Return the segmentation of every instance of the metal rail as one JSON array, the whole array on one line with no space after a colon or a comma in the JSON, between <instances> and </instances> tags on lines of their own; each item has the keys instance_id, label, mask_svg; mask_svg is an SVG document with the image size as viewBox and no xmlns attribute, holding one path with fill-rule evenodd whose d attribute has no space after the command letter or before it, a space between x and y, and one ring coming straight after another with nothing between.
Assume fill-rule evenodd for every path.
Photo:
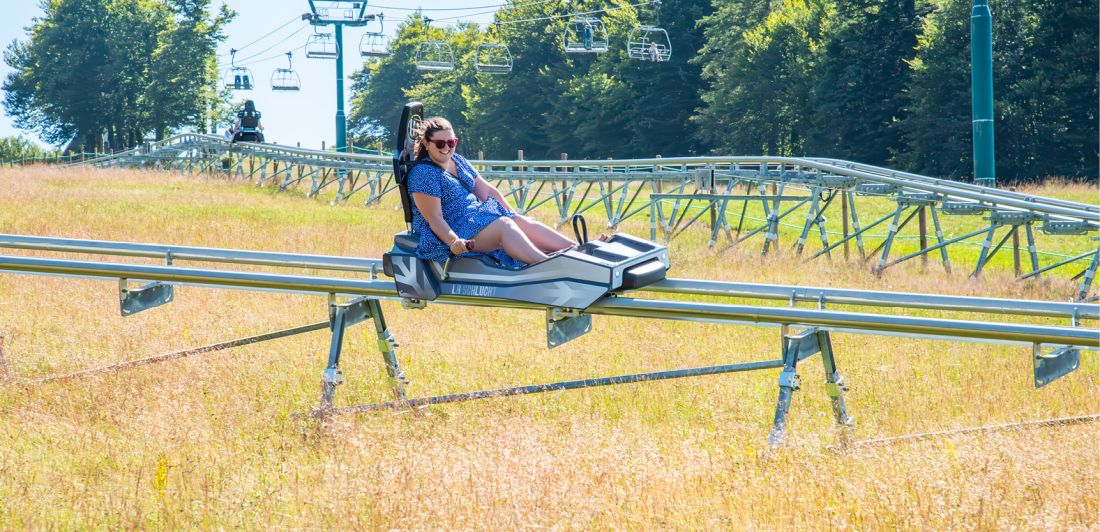
<instances>
[{"instance_id":1,"label":"metal rail","mask_svg":"<svg viewBox=\"0 0 1100 532\"><path fill-rule=\"evenodd\" d=\"M731 323L798 325L874 333L899 333L954 338L1092 347L1100 347L1100 330L1078 328L881 315L825 310L654 300L613 297L598 302L584 311L590 314L695 321L713 321ZM156 266L5 256L0 256L0 271L120 279L137 279L232 288L262 289L393 298L398 298L392 282L202 269L171 266ZM501 300L444 295L439 301L474 305L538 309L543 310L544 306Z\"/></svg>"},{"instance_id":2,"label":"metal rail","mask_svg":"<svg viewBox=\"0 0 1100 532\"><path fill-rule=\"evenodd\" d=\"M1026 201L1030 203L1041 204L1046 204L1094 212L1100 212L1100 206L1048 197L1030 195L1006 189L987 187L980 185L958 181L939 179L912 173L861 163L829 158L818 158L814 157L808 159L838 166L847 167L866 172L918 181L940 186L944 186Z\"/></svg>"},{"instance_id":3,"label":"metal rail","mask_svg":"<svg viewBox=\"0 0 1100 532\"><path fill-rule=\"evenodd\" d=\"M647 286L642 292L664 293L678 295L703 295L736 298L781 300L791 302L811 302L823 307L828 304L942 310L1084 319L1100 319L1100 305L1013 299L990 298L800 286L680 279L670 278ZM251 251L247 250L63 238L0 234L0 248L24 249L42 251L153 258L175 261L193 261L272 266L291 268L336 270L368 273L374 280L382 269L381 259L320 255Z\"/></svg>"}]
</instances>

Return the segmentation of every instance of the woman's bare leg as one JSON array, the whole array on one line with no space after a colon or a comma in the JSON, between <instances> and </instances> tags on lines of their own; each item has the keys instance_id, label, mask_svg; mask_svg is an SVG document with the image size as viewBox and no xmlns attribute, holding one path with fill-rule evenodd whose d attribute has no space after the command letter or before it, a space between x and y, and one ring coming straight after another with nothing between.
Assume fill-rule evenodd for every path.
<instances>
[{"instance_id":1,"label":"woman's bare leg","mask_svg":"<svg viewBox=\"0 0 1100 532\"><path fill-rule=\"evenodd\" d=\"M517 225L534 245L543 252L552 252L567 249L577 243L534 218L521 215L516 215L513 219Z\"/></svg>"},{"instance_id":2,"label":"woman's bare leg","mask_svg":"<svg viewBox=\"0 0 1100 532\"><path fill-rule=\"evenodd\" d=\"M507 218L500 218L487 226L473 237L473 251L489 253L502 248L510 256L526 264L532 264L546 259L547 255L540 250L528 237L516 222Z\"/></svg>"}]
</instances>

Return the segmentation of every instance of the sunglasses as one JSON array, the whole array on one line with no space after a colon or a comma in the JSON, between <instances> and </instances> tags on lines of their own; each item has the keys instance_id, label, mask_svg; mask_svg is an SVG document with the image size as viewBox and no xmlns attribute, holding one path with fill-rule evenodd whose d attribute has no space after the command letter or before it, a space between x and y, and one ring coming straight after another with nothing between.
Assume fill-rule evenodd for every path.
<instances>
[{"instance_id":1,"label":"sunglasses","mask_svg":"<svg viewBox=\"0 0 1100 532\"><path fill-rule=\"evenodd\" d=\"M453 149L457 146L459 142L459 138L453 138L446 140L434 140L428 139L427 142L435 145L436 148L442 150L445 146L449 148Z\"/></svg>"}]
</instances>

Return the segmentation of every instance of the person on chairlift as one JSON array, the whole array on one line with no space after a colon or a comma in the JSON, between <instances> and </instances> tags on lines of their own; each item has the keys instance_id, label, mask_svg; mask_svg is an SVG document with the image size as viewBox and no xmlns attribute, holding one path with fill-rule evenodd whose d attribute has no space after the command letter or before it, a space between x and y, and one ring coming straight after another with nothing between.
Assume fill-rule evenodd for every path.
<instances>
[{"instance_id":1,"label":"person on chairlift","mask_svg":"<svg viewBox=\"0 0 1100 532\"><path fill-rule=\"evenodd\" d=\"M263 126L260 120L262 115L256 108L255 103L251 100L245 100L243 109L237 113L238 118L231 130L233 133L233 142L242 141L264 143Z\"/></svg>"},{"instance_id":2,"label":"person on chairlift","mask_svg":"<svg viewBox=\"0 0 1100 532\"><path fill-rule=\"evenodd\" d=\"M505 267L517 268L547 259L550 254L571 248L577 243L535 219L517 213L498 189L483 178L464 157L455 153L459 141L450 122L440 116L423 120L413 158L416 163L407 176L408 190L413 200L413 230L420 236L417 254L420 258L443 262L454 256L488 255Z\"/></svg>"}]
</instances>

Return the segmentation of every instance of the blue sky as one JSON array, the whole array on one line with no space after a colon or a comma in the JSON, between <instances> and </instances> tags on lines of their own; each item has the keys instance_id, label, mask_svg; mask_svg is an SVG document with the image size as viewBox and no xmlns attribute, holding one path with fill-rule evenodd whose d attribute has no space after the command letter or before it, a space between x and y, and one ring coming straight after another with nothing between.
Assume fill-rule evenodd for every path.
<instances>
[{"instance_id":1,"label":"blue sky","mask_svg":"<svg viewBox=\"0 0 1100 532\"><path fill-rule=\"evenodd\" d=\"M226 31L228 37L219 47L219 60L228 69L230 48L238 48L238 64L246 63L258 83L256 89L238 94L253 99L262 113L268 141L292 145L299 141L303 147L320 147L322 140L329 147L335 140L335 62L331 60L306 59L303 46L313 29L299 17L310 9L306 0L225 0L227 5L239 14ZM490 22L496 9L505 0L426 0L414 2L399 0L368 2L367 13L384 13L385 31L392 35L398 23L420 6L434 20L461 16L463 21ZM38 0L4 0L4 16L0 17L0 45L5 47L13 40L26 40L26 28L32 24L32 19L42 15ZM294 51L293 66L301 78L302 91L277 93L270 90L268 81L274 69L286 67L286 51ZM371 28L344 28L344 55L345 75L350 76L362 63L358 50L360 37ZM32 133L14 129L11 118L0 112L0 137L19 135L39 141ZM0 76L6 76L12 69L0 61ZM345 82L345 99L350 98L350 82ZM437 22L437 25L452 24L460 19ZM214 9L224 2L214 0ZM331 3L317 2L318 6Z\"/></svg>"}]
</instances>

